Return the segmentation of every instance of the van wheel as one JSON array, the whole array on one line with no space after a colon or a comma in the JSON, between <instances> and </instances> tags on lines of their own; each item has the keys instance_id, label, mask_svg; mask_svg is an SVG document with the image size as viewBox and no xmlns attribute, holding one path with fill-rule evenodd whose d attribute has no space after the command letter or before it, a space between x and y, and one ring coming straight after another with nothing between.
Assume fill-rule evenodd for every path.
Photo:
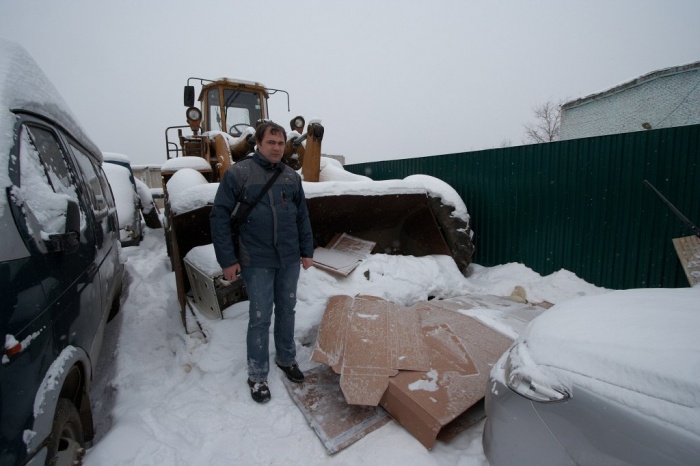
<instances>
[{"instance_id":1,"label":"van wheel","mask_svg":"<svg viewBox=\"0 0 700 466\"><path fill-rule=\"evenodd\" d=\"M52 430L48 447L48 452L46 466L58 466L80 464L85 452L84 448L84 437L82 425L78 411L74 404L69 400L65 398L59 398L52 426Z\"/></svg>"}]
</instances>

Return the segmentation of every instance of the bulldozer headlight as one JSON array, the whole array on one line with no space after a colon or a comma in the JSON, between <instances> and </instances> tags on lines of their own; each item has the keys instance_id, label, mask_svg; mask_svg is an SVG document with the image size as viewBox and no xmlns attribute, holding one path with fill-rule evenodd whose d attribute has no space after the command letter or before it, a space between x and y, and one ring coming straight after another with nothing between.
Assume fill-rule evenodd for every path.
<instances>
[{"instance_id":1,"label":"bulldozer headlight","mask_svg":"<svg viewBox=\"0 0 700 466\"><path fill-rule=\"evenodd\" d=\"M305 125L305 121L303 117L299 116L293 118L290 123L292 131L293 130L295 130L301 134L303 131Z\"/></svg>"},{"instance_id":2,"label":"bulldozer headlight","mask_svg":"<svg viewBox=\"0 0 700 466\"><path fill-rule=\"evenodd\" d=\"M189 107L186 112L186 116L188 121L193 121L197 122L201 119L202 115L200 110L198 108L194 107Z\"/></svg>"}]
</instances>

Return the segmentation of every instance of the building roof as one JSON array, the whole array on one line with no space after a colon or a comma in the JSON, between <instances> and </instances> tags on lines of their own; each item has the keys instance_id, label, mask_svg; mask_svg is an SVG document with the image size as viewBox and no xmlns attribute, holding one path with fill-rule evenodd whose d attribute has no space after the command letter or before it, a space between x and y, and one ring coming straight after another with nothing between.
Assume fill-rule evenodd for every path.
<instances>
[{"instance_id":1,"label":"building roof","mask_svg":"<svg viewBox=\"0 0 700 466\"><path fill-rule=\"evenodd\" d=\"M562 109L565 110L620 92L642 84L662 77L667 77L676 74L691 71L700 70L700 60L684 65L666 68L654 71L599 93L592 94L572 101L567 102L562 105Z\"/></svg>"}]
</instances>

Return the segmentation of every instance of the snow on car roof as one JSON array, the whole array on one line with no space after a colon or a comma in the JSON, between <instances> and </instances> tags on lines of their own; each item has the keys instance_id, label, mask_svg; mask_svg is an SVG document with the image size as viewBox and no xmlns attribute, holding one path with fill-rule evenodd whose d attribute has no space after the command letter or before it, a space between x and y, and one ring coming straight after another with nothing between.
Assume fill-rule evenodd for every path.
<instances>
[{"instance_id":1,"label":"snow on car roof","mask_svg":"<svg viewBox=\"0 0 700 466\"><path fill-rule=\"evenodd\" d=\"M102 152L103 157L104 161L112 161L116 162L129 163L129 165L131 161L129 157L130 156L128 156L124 154L112 152Z\"/></svg>"},{"instance_id":2,"label":"snow on car roof","mask_svg":"<svg viewBox=\"0 0 700 466\"><path fill-rule=\"evenodd\" d=\"M89 139L64 100L37 64L24 48L17 44L0 38L0 113L0 133L2 137L0 141L0 157L6 158L13 141L11 135L15 120L14 115L9 111L17 109L35 113L52 120L64 128L81 143L99 156L100 152L96 145Z\"/></svg>"}]
</instances>

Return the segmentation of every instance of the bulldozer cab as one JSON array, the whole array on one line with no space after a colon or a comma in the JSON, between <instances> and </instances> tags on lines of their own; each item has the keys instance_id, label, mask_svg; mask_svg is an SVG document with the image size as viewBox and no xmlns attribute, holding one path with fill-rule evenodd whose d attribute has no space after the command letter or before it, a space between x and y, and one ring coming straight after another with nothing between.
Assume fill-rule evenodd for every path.
<instances>
[{"instance_id":1,"label":"bulldozer cab","mask_svg":"<svg viewBox=\"0 0 700 466\"><path fill-rule=\"evenodd\" d=\"M267 104L268 96L280 90L268 89L263 84L237 79L222 78L217 80L209 80L198 78L189 78L184 89L184 104L187 108L186 114L187 126L173 126L166 128L166 137L167 159L196 156L205 160L209 168L199 169L209 182L217 182L230 165L244 157L253 150L255 144L253 130L259 121L269 118ZM198 81L201 85L198 101L199 106L195 106L195 87L191 85L191 81ZM167 168L163 173L165 183L173 173ZM183 129L189 127L192 134L183 134ZM173 138L172 130L177 130L177 139Z\"/></svg>"},{"instance_id":2,"label":"bulldozer cab","mask_svg":"<svg viewBox=\"0 0 700 466\"><path fill-rule=\"evenodd\" d=\"M223 131L234 137L239 137L247 127L254 127L257 121L267 117L267 102L268 94L263 86L258 83L235 82L227 80L221 80L203 86L199 99L202 109L202 128L203 132L212 131Z\"/></svg>"}]
</instances>

